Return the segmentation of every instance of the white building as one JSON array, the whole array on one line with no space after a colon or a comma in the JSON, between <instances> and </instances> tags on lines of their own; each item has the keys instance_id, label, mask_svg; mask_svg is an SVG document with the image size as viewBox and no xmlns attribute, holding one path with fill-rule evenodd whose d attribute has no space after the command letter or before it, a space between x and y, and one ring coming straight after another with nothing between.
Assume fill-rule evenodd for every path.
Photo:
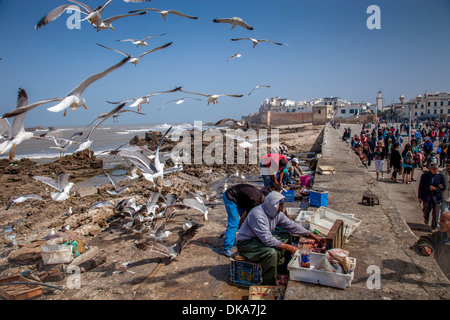
<instances>
[{"instance_id":1,"label":"white building","mask_svg":"<svg viewBox=\"0 0 450 320\"><path fill-rule=\"evenodd\" d=\"M390 105L389 108L394 108L398 113L400 121L408 120L410 109L411 111L411 120L422 120L427 119L443 121L450 121L450 93L438 92L431 93L425 92L423 96L419 95L411 100L404 100L403 105L401 102Z\"/></svg>"},{"instance_id":2,"label":"white building","mask_svg":"<svg viewBox=\"0 0 450 320\"><path fill-rule=\"evenodd\" d=\"M277 113L300 112L306 112L313 113L313 106L333 106L333 113L336 118L349 118L369 113L376 113L377 105L363 102L361 103L357 103L353 101L348 101L344 100L339 97L334 97L319 98L313 98L309 100L305 100L297 101L278 97L270 98L266 98L264 102L260 106L259 111L269 111Z\"/></svg>"}]
</instances>

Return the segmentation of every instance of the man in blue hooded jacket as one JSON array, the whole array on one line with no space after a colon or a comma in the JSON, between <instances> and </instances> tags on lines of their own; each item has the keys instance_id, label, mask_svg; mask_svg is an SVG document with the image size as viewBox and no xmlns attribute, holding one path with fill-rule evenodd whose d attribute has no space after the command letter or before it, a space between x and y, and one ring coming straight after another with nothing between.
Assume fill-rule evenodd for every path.
<instances>
[{"instance_id":1,"label":"man in blue hooded jacket","mask_svg":"<svg viewBox=\"0 0 450 320\"><path fill-rule=\"evenodd\" d=\"M293 254L299 249L289 244L291 234L295 234L320 240L320 238L290 219L282 212L284 197L281 193L273 191L264 198L264 203L252 209L244 221L237 235L237 247L239 254L252 261L261 264L262 270L263 285L276 285L277 267L285 262L285 258L284 254L288 251ZM284 230L276 229L278 227Z\"/></svg>"}]
</instances>

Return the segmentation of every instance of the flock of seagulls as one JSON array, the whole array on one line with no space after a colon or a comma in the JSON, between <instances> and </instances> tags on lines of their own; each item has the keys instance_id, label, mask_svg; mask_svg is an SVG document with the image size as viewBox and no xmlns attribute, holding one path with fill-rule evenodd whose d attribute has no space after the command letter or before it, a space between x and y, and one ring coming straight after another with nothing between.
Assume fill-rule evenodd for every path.
<instances>
[{"instance_id":1,"label":"flock of seagulls","mask_svg":"<svg viewBox=\"0 0 450 320\"><path fill-rule=\"evenodd\" d=\"M132 173L124 184L105 172L114 189L106 191L112 196L119 196L128 191L132 185L144 178L149 183L149 187L157 192L152 191L148 200L134 197L123 200L116 205L110 200L95 203L90 206L89 210L104 206L112 206L130 216L131 220L124 226L131 231L147 235L148 239L136 243L136 247L141 250L157 252L172 259L180 254L182 250L197 232L201 225L187 218L177 241L171 246L165 246L161 241L171 235L166 229L167 223L173 218L176 212L191 208L201 212L204 221L208 221L208 209L201 195L192 192L177 205L178 197L169 193L164 199L158 185L168 192L163 176L176 173L183 170L181 152L171 156L174 166L170 168L164 167L167 154L163 155L160 150L172 127L163 134L155 151L144 148L130 149L117 148L108 154L123 157L132 167ZM69 108L75 111L80 108L87 108L87 102L83 96L84 92L94 83L109 75L129 62L136 66L145 55L173 46L173 41L162 45L135 56L97 42L100 47L116 52L124 56L120 61L100 72L94 73L81 82L64 97L53 97L30 103L25 89L19 88L16 107L3 115L0 121L0 154L10 153L9 159L14 160L16 146L25 141L33 138L50 140L55 143L54 148L60 151L60 155L64 156L72 145L77 145L75 152L89 150L93 142L92 133L109 118L115 119L125 112L132 112L142 115L141 111L144 104L150 104L149 98L156 95L178 92L186 93L184 97L172 100L161 106L160 110L171 104L180 104L188 100L203 101L187 95L206 97L207 105L218 103L218 99L222 97L242 98L244 94L229 94L225 93L215 94L187 91L180 86L170 90L155 92L138 97L115 102L105 101L116 106L111 111L99 114L88 126L87 132L76 132L66 139L58 132L52 132L42 135L25 130L24 121L28 112L40 106L55 103L45 109L50 112L62 112L65 117ZM148 15L152 12L159 13L165 22L170 15L196 20L200 18L174 10L162 10L154 8L148 8L133 10L126 13L105 18L105 13L112 0L108 0L102 5L95 8L76 0L66 0L69 2L51 10L35 24L35 29L42 33L42 28L59 18L65 12L72 10L78 11L82 16L81 20L90 24L97 32L108 29L115 30L111 23L123 18ZM70 190L76 185L69 181L69 174L61 171L56 178L43 176L33 176L33 179L55 189L49 194L52 200L62 202L73 197ZM212 19L213 23L231 25L231 30L240 27L251 32L254 28L239 17ZM115 41L126 43L140 47L150 47L147 40L167 35L163 33L139 39L128 38ZM6 210L10 209L12 205L28 201L44 200L43 196L27 194L11 198ZM259 43L264 42L280 46L284 44L268 40L244 37L231 39L230 41L251 40L254 48ZM249 128L248 123L231 119L221 119L216 125L232 122L245 130ZM142 3L151 0L122 0L123 2ZM229 58L228 61L242 57L239 52ZM263 87L271 88L267 85L259 85L250 91L249 95L255 90ZM157 204L162 197L164 208L159 208ZM127 106L133 108L137 107L137 111L124 108ZM235 176L243 178L236 172Z\"/></svg>"}]
</instances>

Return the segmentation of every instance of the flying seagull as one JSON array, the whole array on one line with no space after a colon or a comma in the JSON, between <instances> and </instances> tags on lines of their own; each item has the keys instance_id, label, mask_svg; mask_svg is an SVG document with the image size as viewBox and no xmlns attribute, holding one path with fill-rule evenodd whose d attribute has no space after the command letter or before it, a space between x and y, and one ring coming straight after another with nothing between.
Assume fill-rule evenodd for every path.
<instances>
[{"instance_id":1,"label":"flying seagull","mask_svg":"<svg viewBox=\"0 0 450 320\"><path fill-rule=\"evenodd\" d=\"M84 137L80 143L80 145L76 151L75 149L75 153L88 149L89 149L93 141L94 140L90 140L90 137L94 130L110 117L118 113L125 105L125 103L122 103L111 111L102 117L102 119L95 124L91 129L88 134ZM80 136L84 133L80 132L79 132L74 134L74 135L78 135ZM89 157L91 153L89 151Z\"/></svg>"},{"instance_id":2,"label":"flying seagull","mask_svg":"<svg viewBox=\"0 0 450 320\"><path fill-rule=\"evenodd\" d=\"M139 250L156 252L161 254L172 259L181 254L181 252L184 248L192 239L197 233L200 225L196 224L181 233L177 242L173 245L168 247L160 242L155 241L151 240L147 240L142 242L135 241L135 245Z\"/></svg>"},{"instance_id":3,"label":"flying seagull","mask_svg":"<svg viewBox=\"0 0 450 320\"><path fill-rule=\"evenodd\" d=\"M56 201L64 201L70 197L69 193L71 188L76 185L72 182L68 181L69 177L68 173L63 172L58 175L56 180L48 177L40 176L32 176L36 180L42 182L52 187L59 192L51 192L51 198Z\"/></svg>"},{"instance_id":4,"label":"flying seagull","mask_svg":"<svg viewBox=\"0 0 450 320\"><path fill-rule=\"evenodd\" d=\"M97 32L101 30L109 29L115 30L112 25L112 21L113 22L119 19L132 16L136 16L145 14L148 12L139 12L141 13L133 14L125 14L112 16L106 19L102 20L101 21L100 23L95 25L95 27L97 30Z\"/></svg>"},{"instance_id":5,"label":"flying seagull","mask_svg":"<svg viewBox=\"0 0 450 320\"><path fill-rule=\"evenodd\" d=\"M113 184L115 190L113 191L107 190L107 193L111 195L119 195L128 190L128 188L139 180L140 178L139 176L127 182L124 186L120 186L120 184L111 176L108 173L104 172L105 174Z\"/></svg>"},{"instance_id":6,"label":"flying seagull","mask_svg":"<svg viewBox=\"0 0 450 320\"><path fill-rule=\"evenodd\" d=\"M215 127L216 126L220 125L225 124L228 122L232 122L236 125L244 129L244 131L248 129L249 128L249 124L247 121L243 119L239 121L229 118L224 118L226 119L222 119L215 123Z\"/></svg>"},{"instance_id":7,"label":"flying seagull","mask_svg":"<svg viewBox=\"0 0 450 320\"><path fill-rule=\"evenodd\" d=\"M113 118L118 116L121 113L128 112L132 112L141 115L146 115L143 113L132 110L126 109L124 110L120 110L116 112L113 116ZM99 119L109 115L109 113L102 113L87 126L89 126L93 124L93 123ZM121 147L124 146L123 144Z\"/></svg>"},{"instance_id":8,"label":"flying seagull","mask_svg":"<svg viewBox=\"0 0 450 320\"><path fill-rule=\"evenodd\" d=\"M129 61L136 66L139 62L142 57L148 54L170 46L173 42L171 42L166 44L148 51L143 53L137 57L133 57L119 50L108 47L105 46L98 43L96 44L98 45L105 48L115 51L128 57L130 57L130 59Z\"/></svg>"},{"instance_id":9,"label":"flying seagull","mask_svg":"<svg viewBox=\"0 0 450 320\"><path fill-rule=\"evenodd\" d=\"M69 138L67 139L62 137L62 132L57 130L54 130L38 136L36 138L39 140L50 140L54 142L56 146L57 147L49 147L52 149L56 149L60 151L60 157L64 157L64 154L73 143L78 143L74 138L79 134L74 134Z\"/></svg>"},{"instance_id":10,"label":"flying seagull","mask_svg":"<svg viewBox=\"0 0 450 320\"><path fill-rule=\"evenodd\" d=\"M186 198L182 200L183 204L190 207L195 209L203 213L203 220L206 221L208 220L208 210L204 203L204 202L201 196L195 193L189 192L188 193L189 198Z\"/></svg>"},{"instance_id":11,"label":"flying seagull","mask_svg":"<svg viewBox=\"0 0 450 320\"><path fill-rule=\"evenodd\" d=\"M34 137L34 133L25 131L24 126L24 120L26 115L26 111L17 113L15 112L28 104L28 96L26 92L23 88L20 88L18 94L16 109L8 113L14 118L9 128L8 139L0 144L0 155L10 151L10 155L9 159L13 160L15 156L15 147L19 144ZM2 130L8 129L9 124L7 121L2 124L6 127ZM8 117L6 113L3 117L4 118Z\"/></svg>"},{"instance_id":12,"label":"flying seagull","mask_svg":"<svg viewBox=\"0 0 450 320\"><path fill-rule=\"evenodd\" d=\"M263 42L267 42L282 46L283 44L281 43L268 40L262 39L257 39L246 37L242 37L244 38L239 38L231 39L231 41L248 40L252 41L253 45L253 49L258 43Z\"/></svg>"},{"instance_id":13,"label":"flying seagull","mask_svg":"<svg viewBox=\"0 0 450 320\"><path fill-rule=\"evenodd\" d=\"M0 121L0 139L3 138L8 138L9 132L11 127L7 119L1 118Z\"/></svg>"},{"instance_id":14,"label":"flying seagull","mask_svg":"<svg viewBox=\"0 0 450 320\"><path fill-rule=\"evenodd\" d=\"M244 28L249 30L253 30L253 27L252 27L241 19L242 18L236 17L232 17L234 18L228 18L214 19L213 22L218 23L228 23L232 25L231 29L233 29L237 26L240 26Z\"/></svg>"},{"instance_id":15,"label":"flying seagull","mask_svg":"<svg viewBox=\"0 0 450 320\"><path fill-rule=\"evenodd\" d=\"M112 104L127 103L133 101L135 101L130 105L128 106L133 107L139 106L138 107L138 111L140 111L144 103L150 104L148 98L152 96L161 94L165 93L169 93L179 91L183 88L181 87L177 87L171 90L164 91L152 93L138 98L134 98L118 102L113 102L107 101L107 102Z\"/></svg>"},{"instance_id":16,"label":"flying seagull","mask_svg":"<svg viewBox=\"0 0 450 320\"><path fill-rule=\"evenodd\" d=\"M140 169L145 179L153 184L155 180L159 178L162 180L164 175L164 166L161 162L160 156L159 154L161 146L165 138L171 130L173 126L171 126L165 133L162 137L155 151L154 164L146 157L139 152L134 152L134 157L129 155L124 155L127 153L122 152L119 154L130 160L136 167Z\"/></svg>"},{"instance_id":17,"label":"flying seagull","mask_svg":"<svg viewBox=\"0 0 450 320\"><path fill-rule=\"evenodd\" d=\"M66 114L66 109L70 106L74 112L77 108L82 106L87 109L85 99L81 96L87 87L96 81L102 78L113 71L117 69L123 65L132 58L128 56L122 60L118 63L109 68L102 72L93 75L88 78L71 91L67 97L59 99L61 102L54 106L48 108L46 109L52 112L59 112L64 110L64 117Z\"/></svg>"},{"instance_id":18,"label":"flying seagull","mask_svg":"<svg viewBox=\"0 0 450 320\"><path fill-rule=\"evenodd\" d=\"M80 21L86 20L93 25L97 27L100 26L103 21L102 16L103 11L106 7L112 0L109 0L101 6L99 6L95 9L93 9L89 6L81 2L74 0L70 0L68 1L77 4L66 4L59 6L52 10L41 19L35 26L36 30L60 17L66 10L75 10L87 16ZM152 0L124 0L124 2L141 2L150 1Z\"/></svg>"},{"instance_id":19,"label":"flying seagull","mask_svg":"<svg viewBox=\"0 0 450 320\"><path fill-rule=\"evenodd\" d=\"M178 11L172 10L161 10L153 8L148 8L144 9L129 11L129 13L133 13L141 11L154 11L160 13L164 20L166 21L166 18L168 14L172 14L192 19L198 19L198 17L192 16L187 15Z\"/></svg>"},{"instance_id":20,"label":"flying seagull","mask_svg":"<svg viewBox=\"0 0 450 320\"><path fill-rule=\"evenodd\" d=\"M188 97L183 97L183 98L172 100L168 102L159 108L159 110L163 109L164 108L169 104L174 103L178 105L179 104L183 103L185 100L190 99L194 100L201 101L201 99L199 99Z\"/></svg>"},{"instance_id":21,"label":"flying seagull","mask_svg":"<svg viewBox=\"0 0 450 320\"><path fill-rule=\"evenodd\" d=\"M240 54L239 52L235 54L230 57L227 61L229 61L236 58L240 58L242 56L241 53Z\"/></svg>"},{"instance_id":22,"label":"flying seagull","mask_svg":"<svg viewBox=\"0 0 450 320\"><path fill-rule=\"evenodd\" d=\"M189 92L181 90L179 91L190 94L200 95L208 98L207 106L208 105L211 103L216 104L218 103L217 99L222 96L237 97L243 97L243 95L238 95L224 94L220 94L212 95L200 93L190 92Z\"/></svg>"},{"instance_id":23,"label":"flying seagull","mask_svg":"<svg viewBox=\"0 0 450 320\"><path fill-rule=\"evenodd\" d=\"M78 142L72 139L57 138L53 137L54 143L58 146L54 147L50 147L50 148L59 150L60 152L60 157L63 157L65 153L68 149L73 143L77 143Z\"/></svg>"},{"instance_id":24,"label":"flying seagull","mask_svg":"<svg viewBox=\"0 0 450 320\"><path fill-rule=\"evenodd\" d=\"M248 94L248 96L255 90L260 89L258 88L265 87L270 88L270 86L268 85L259 85L257 86L251 90Z\"/></svg>"},{"instance_id":25,"label":"flying seagull","mask_svg":"<svg viewBox=\"0 0 450 320\"><path fill-rule=\"evenodd\" d=\"M36 30L44 26L60 17L66 10L75 10L82 13L86 15L86 17L89 16L90 12L86 10L82 9L78 6L73 4L64 4L53 9L40 20L39 21L35 26L35 30ZM83 7L85 6L87 5L83 5Z\"/></svg>"},{"instance_id":26,"label":"flying seagull","mask_svg":"<svg viewBox=\"0 0 450 320\"><path fill-rule=\"evenodd\" d=\"M136 47L143 46L149 46L146 40L151 38L165 35L167 33L163 33L163 34L149 36L145 38L140 40L138 39L129 39L117 40L115 41L123 42L128 41L133 43Z\"/></svg>"},{"instance_id":27,"label":"flying seagull","mask_svg":"<svg viewBox=\"0 0 450 320\"><path fill-rule=\"evenodd\" d=\"M34 194L26 194L24 195L20 195L13 198L9 201L9 203L6 208L5 211L9 210L12 205L15 204L21 203L27 200L44 200L42 197Z\"/></svg>"}]
</instances>

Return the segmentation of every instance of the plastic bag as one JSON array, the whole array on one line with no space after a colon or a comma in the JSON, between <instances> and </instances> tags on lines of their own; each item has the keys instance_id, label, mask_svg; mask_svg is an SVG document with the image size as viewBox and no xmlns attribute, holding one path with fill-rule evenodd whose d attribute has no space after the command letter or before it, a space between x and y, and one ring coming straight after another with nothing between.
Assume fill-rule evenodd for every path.
<instances>
[{"instance_id":1,"label":"plastic bag","mask_svg":"<svg viewBox=\"0 0 450 320\"><path fill-rule=\"evenodd\" d=\"M337 270L339 271L343 271L339 273L343 273L346 274L349 272L350 264L350 260L348 256L349 252L341 249L331 249L327 251L326 252L326 256L328 261L332 266L336 264L342 268L342 270Z\"/></svg>"},{"instance_id":2,"label":"plastic bag","mask_svg":"<svg viewBox=\"0 0 450 320\"><path fill-rule=\"evenodd\" d=\"M332 267L334 266L332 266L327 258L328 257L324 257L316 264L315 269L329 272L333 272L335 273L338 271Z\"/></svg>"}]
</instances>

